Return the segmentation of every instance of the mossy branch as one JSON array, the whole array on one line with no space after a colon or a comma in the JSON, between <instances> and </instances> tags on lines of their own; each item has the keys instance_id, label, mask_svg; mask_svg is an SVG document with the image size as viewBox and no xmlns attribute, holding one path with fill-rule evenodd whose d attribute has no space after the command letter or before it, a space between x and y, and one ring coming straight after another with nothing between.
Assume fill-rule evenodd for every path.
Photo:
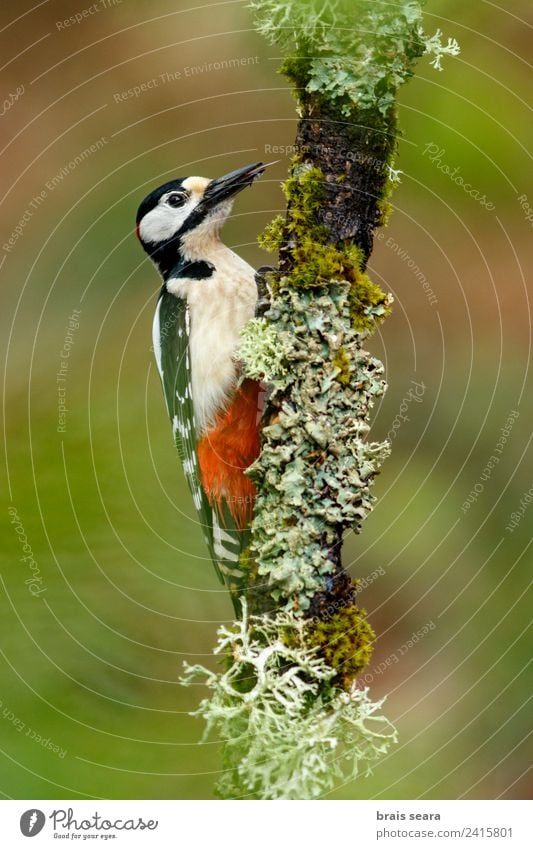
<instances>
[{"instance_id":1,"label":"mossy branch","mask_svg":"<svg viewBox=\"0 0 533 849\"><path fill-rule=\"evenodd\" d=\"M317 651L309 647L303 620L289 613L281 614L274 620L268 616L249 618L245 599L242 619L230 629L221 626L216 652L233 658L224 672L215 674L202 666L187 666L182 683L189 685L203 679L211 693L201 704L196 714L206 720L206 737L210 730L216 730L225 743L225 767L217 792L222 798L275 799L311 799L329 792L336 782L355 777L362 769L368 773L371 763L384 753L396 738L395 730L380 712L382 702L371 702L367 691L351 686L344 692L332 686L333 670ZM339 757L341 745L347 748Z\"/></svg>"},{"instance_id":2,"label":"mossy branch","mask_svg":"<svg viewBox=\"0 0 533 849\"><path fill-rule=\"evenodd\" d=\"M369 416L376 398L386 391L382 364L364 349L369 336L390 311L392 298L371 280L366 269L375 231L390 213L388 198L399 173L393 169L397 134L395 99L398 87L412 75L415 61L429 52L437 69L444 54L457 54L457 43L423 35L420 2L389 3L382 0L251 0L259 30L286 55L281 71L293 82L300 118L291 173L284 185L288 213L273 220L261 238L261 245L279 256L278 267L265 276L270 290L270 307L243 329L239 355L246 375L269 385L260 457L248 471L257 488L251 546L240 563L249 584L242 617L231 629L221 629L218 650L226 656L226 671L215 674L201 668L188 669L187 682L203 675L212 694L197 711L225 740L225 773L218 790L224 798L313 798L332 789L336 780L346 776L337 751L343 747L349 762L348 776L356 775L361 761L369 762L387 750L397 736L365 691L357 688L356 678L369 661L375 634L355 601L357 585L342 568L342 536L347 528L359 532L373 505L372 484L390 450L388 443L369 441Z\"/></svg>"}]
</instances>

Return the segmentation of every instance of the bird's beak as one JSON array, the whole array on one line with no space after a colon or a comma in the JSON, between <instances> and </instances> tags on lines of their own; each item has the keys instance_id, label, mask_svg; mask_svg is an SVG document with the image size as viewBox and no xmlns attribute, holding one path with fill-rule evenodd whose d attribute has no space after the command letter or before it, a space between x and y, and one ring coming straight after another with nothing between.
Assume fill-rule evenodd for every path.
<instances>
[{"instance_id":1,"label":"bird's beak","mask_svg":"<svg viewBox=\"0 0 533 849\"><path fill-rule=\"evenodd\" d=\"M207 208L212 208L223 201L233 197L239 192L251 184L263 174L267 166L260 162L244 167L231 172L220 178L214 180L207 186L202 199L202 205Z\"/></svg>"}]
</instances>

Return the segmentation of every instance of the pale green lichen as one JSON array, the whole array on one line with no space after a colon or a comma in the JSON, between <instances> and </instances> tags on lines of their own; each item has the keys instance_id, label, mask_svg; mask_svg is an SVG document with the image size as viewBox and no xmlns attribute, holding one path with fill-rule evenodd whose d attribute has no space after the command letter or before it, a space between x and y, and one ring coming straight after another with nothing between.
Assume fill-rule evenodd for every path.
<instances>
[{"instance_id":1,"label":"pale green lichen","mask_svg":"<svg viewBox=\"0 0 533 849\"><path fill-rule=\"evenodd\" d=\"M355 778L362 771L368 774L373 761L383 755L397 739L396 731L387 719L379 713L383 700L372 702L367 691L352 685L348 691L338 690L330 684L336 673L316 650L308 647L305 637L305 621L300 617L285 613L275 616L247 617L246 604L243 600L243 618L230 628L221 625L216 653L230 658L225 671L215 673L201 666L187 666L182 683L190 685L202 679L211 692L195 713L207 722L205 737L214 730L224 742L224 772L217 788L219 796L226 799L314 799L331 791L337 783Z\"/></svg>"},{"instance_id":2,"label":"pale green lichen","mask_svg":"<svg viewBox=\"0 0 533 849\"><path fill-rule=\"evenodd\" d=\"M382 292L363 270L363 253L354 243L327 244L323 225L317 224L316 213L324 199L325 183L321 169L301 164L297 156L293 162L293 172L283 187L288 203L287 220L275 222L266 235L272 249L287 241L286 255L290 255L290 274L273 278L270 309L259 324L256 318L245 332L245 353L240 352L246 376L258 378L266 375L271 388L269 403L275 414L263 426L261 455L248 472L258 488L252 527L252 556L257 568L256 582L263 580L263 592L287 608L307 612L316 593L323 590L336 565L327 552L338 540L339 528L351 528L358 532L373 503L371 484L389 450L388 443L368 442L369 414L374 402L385 390L382 364L363 349L363 340L390 311L391 297Z\"/></svg>"},{"instance_id":3,"label":"pale green lichen","mask_svg":"<svg viewBox=\"0 0 533 849\"><path fill-rule=\"evenodd\" d=\"M453 56L458 56L460 53L460 46L455 38L449 38L445 46L442 42L442 32L439 28L434 35L430 37L425 35L420 27L419 34L424 43L424 55L434 55L430 63L436 70L442 71L442 57L446 55Z\"/></svg>"},{"instance_id":4,"label":"pale green lichen","mask_svg":"<svg viewBox=\"0 0 533 849\"><path fill-rule=\"evenodd\" d=\"M291 347L290 341L272 325L263 318L254 318L245 324L240 333L240 343L235 355L236 359L242 362L245 373L250 379L272 381L278 376L284 376L287 371L287 356Z\"/></svg>"},{"instance_id":5,"label":"pale green lichen","mask_svg":"<svg viewBox=\"0 0 533 849\"><path fill-rule=\"evenodd\" d=\"M422 28L422 2L405 0L393 3L383 0L263 0L252 0L250 6L254 11L259 31L287 55L282 70L300 90L319 96L334 104L348 117L354 109L376 109L385 116L393 107L397 90L413 73L416 60L426 54L434 56L430 64L440 71L443 55L458 55L460 48L454 38L443 44L441 30L429 37ZM355 21L359 37L354 37Z\"/></svg>"},{"instance_id":6,"label":"pale green lichen","mask_svg":"<svg viewBox=\"0 0 533 849\"><path fill-rule=\"evenodd\" d=\"M266 317L283 337L291 340L291 350L286 352L287 371L272 374L273 389L270 401L281 405L274 421L263 429L262 454L247 473L259 484L252 528L252 549L259 575L266 579L269 591L275 602L303 611L309 608L313 595L323 588L325 576L335 568L325 552L328 543L334 544L340 527L352 527L357 533L372 507L371 485L389 451L389 443L368 442L369 414L376 398L384 393L383 365L361 348L364 335L354 329L350 318L350 283L334 283L317 290L293 290L282 277ZM345 370L350 372L350 383L339 382L338 355L342 346ZM298 523L287 523L287 516L298 516Z\"/></svg>"}]
</instances>

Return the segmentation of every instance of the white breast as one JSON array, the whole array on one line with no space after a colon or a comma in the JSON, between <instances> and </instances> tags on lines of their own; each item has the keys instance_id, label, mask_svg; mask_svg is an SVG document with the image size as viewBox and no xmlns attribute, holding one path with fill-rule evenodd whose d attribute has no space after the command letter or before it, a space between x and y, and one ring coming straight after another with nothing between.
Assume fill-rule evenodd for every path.
<instances>
[{"instance_id":1,"label":"white breast","mask_svg":"<svg viewBox=\"0 0 533 849\"><path fill-rule=\"evenodd\" d=\"M167 291L188 300L190 319L189 338L192 390L196 426L199 435L210 428L218 411L224 408L231 396L237 377L237 369L233 356L239 341L239 330L254 315L257 293L253 268L227 247L220 243L220 247L208 257L216 269L212 276L205 280L179 278L167 281Z\"/></svg>"}]
</instances>

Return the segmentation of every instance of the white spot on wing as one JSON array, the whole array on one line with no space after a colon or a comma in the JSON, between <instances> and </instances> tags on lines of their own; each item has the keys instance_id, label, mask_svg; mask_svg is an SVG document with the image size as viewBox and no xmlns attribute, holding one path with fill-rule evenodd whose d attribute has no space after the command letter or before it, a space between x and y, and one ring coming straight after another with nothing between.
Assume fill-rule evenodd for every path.
<instances>
[{"instance_id":1,"label":"white spot on wing","mask_svg":"<svg viewBox=\"0 0 533 849\"><path fill-rule=\"evenodd\" d=\"M214 544L214 552L220 557L235 562L239 560L239 553L231 550L223 545L223 540L235 544L235 542L229 534L221 528L215 511L212 511L213 532Z\"/></svg>"},{"instance_id":2,"label":"white spot on wing","mask_svg":"<svg viewBox=\"0 0 533 849\"><path fill-rule=\"evenodd\" d=\"M161 299L157 305L154 316L152 330L153 348L157 366L160 375L163 379L162 358L160 328L160 317Z\"/></svg>"},{"instance_id":3,"label":"white spot on wing","mask_svg":"<svg viewBox=\"0 0 533 849\"><path fill-rule=\"evenodd\" d=\"M228 567L223 563L218 562L218 565L221 572L226 575L236 577L242 579L243 576L241 571L237 569L232 569Z\"/></svg>"},{"instance_id":4,"label":"white spot on wing","mask_svg":"<svg viewBox=\"0 0 533 849\"><path fill-rule=\"evenodd\" d=\"M229 560L233 562L237 562L239 558L238 553L229 550L225 548L222 544L215 542L214 547L215 554L220 557L224 559Z\"/></svg>"},{"instance_id":5,"label":"white spot on wing","mask_svg":"<svg viewBox=\"0 0 533 849\"><path fill-rule=\"evenodd\" d=\"M227 542L234 543L234 539L232 538L230 534L229 534L219 526L219 533L220 539Z\"/></svg>"}]
</instances>

